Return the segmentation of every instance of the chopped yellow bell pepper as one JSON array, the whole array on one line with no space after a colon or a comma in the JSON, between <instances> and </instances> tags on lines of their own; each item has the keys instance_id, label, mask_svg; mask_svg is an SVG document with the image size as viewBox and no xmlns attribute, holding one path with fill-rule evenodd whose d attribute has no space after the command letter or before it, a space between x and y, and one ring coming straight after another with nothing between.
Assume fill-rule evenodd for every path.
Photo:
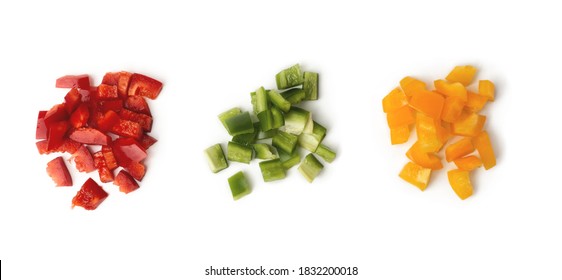
<instances>
[{"instance_id":1,"label":"chopped yellow bell pepper","mask_svg":"<svg viewBox=\"0 0 562 280\"><path fill-rule=\"evenodd\" d=\"M413 94L408 104L417 111L425 114L430 117L434 119L441 119L441 114L445 99L442 95L435 93L431 91L423 90L425 91L418 91Z\"/></svg>"},{"instance_id":2,"label":"chopped yellow bell pepper","mask_svg":"<svg viewBox=\"0 0 562 280\"><path fill-rule=\"evenodd\" d=\"M496 159L494 151L488 134L486 131L483 131L473 138L473 144L479 154L483 164L484 168L487 170L495 166L496 164Z\"/></svg>"},{"instance_id":3,"label":"chopped yellow bell pepper","mask_svg":"<svg viewBox=\"0 0 562 280\"><path fill-rule=\"evenodd\" d=\"M463 111L463 109L465 106L465 102L460 99L460 98L450 96L452 97L446 97L444 104L441 116L441 119L446 122L452 123L456 121L460 116Z\"/></svg>"},{"instance_id":4,"label":"chopped yellow bell pepper","mask_svg":"<svg viewBox=\"0 0 562 280\"><path fill-rule=\"evenodd\" d=\"M464 200L469 197L473 194L473 187L470 180L469 171L466 171L457 169L455 170L448 171L448 179L451 186L460 199Z\"/></svg>"},{"instance_id":5,"label":"chopped yellow bell pepper","mask_svg":"<svg viewBox=\"0 0 562 280\"><path fill-rule=\"evenodd\" d=\"M382 102L383 106L383 110L386 114L387 113L394 111L408 104L408 100L407 97L403 91L399 88L395 88L395 89L391 91L388 95L384 97Z\"/></svg>"},{"instance_id":6,"label":"chopped yellow bell pepper","mask_svg":"<svg viewBox=\"0 0 562 280\"><path fill-rule=\"evenodd\" d=\"M431 174L431 169L424 168L412 162L408 162L403 168L398 176L407 182L417 187L423 191L427 188Z\"/></svg>"},{"instance_id":7,"label":"chopped yellow bell pepper","mask_svg":"<svg viewBox=\"0 0 562 280\"><path fill-rule=\"evenodd\" d=\"M434 83L435 88L437 92L448 97L455 97L461 99L461 100L466 102L467 100L467 90L464 85L458 82L449 82L445 80L435 80Z\"/></svg>"},{"instance_id":8,"label":"chopped yellow bell pepper","mask_svg":"<svg viewBox=\"0 0 562 280\"><path fill-rule=\"evenodd\" d=\"M477 72L475 67L468 65L455 67L444 79L434 80L434 89L427 88L425 83L409 76L404 78L400 81L400 87L393 90L382 99L383 110L387 115L387 121L390 128L391 145L399 144L408 142L412 126L415 122L417 141L407 150L406 155L410 160L403 168L400 173L401 178L423 190L428 186L429 181L432 170L438 170L443 168L442 160L438 154L446 146L444 152L447 162L453 161L458 169L449 171L448 176L450 184L455 192L462 200L472 195L473 189L469 172L483 166L486 170L496 165L496 159L488 133L483 130L486 120L486 116L479 114L489 101L493 101L495 96L495 88L493 82L486 80L480 80L478 86L479 93L469 91L467 86L473 82ZM447 141L455 136L463 136L459 140L447 146ZM479 156L473 155L477 149Z\"/></svg>"},{"instance_id":9,"label":"chopped yellow bell pepper","mask_svg":"<svg viewBox=\"0 0 562 280\"><path fill-rule=\"evenodd\" d=\"M467 98L466 107L473 112L477 112L481 111L486 104L488 100L487 97L468 91L467 96Z\"/></svg>"},{"instance_id":10,"label":"chopped yellow bell pepper","mask_svg":"<svg viewBox=\"0 0 562 280\"><path fill-rule=\"evenodd\" d=\"M408 125L402 125L404 126L393 127L395 128L390 128L391 138L391 143L392 145L404 143L408 141L410 134L410 126Z\"/></svg>"},{"instance_id":11,"label":"chopped yellow bell pepper","mask_svg":"<svg viewBox=\"0 0 562 280\"><path fill-rule=\"evenodd\" d=\"M469 156L461 158L456 159L453 161L457 167L461 170L471 171L482 166L482 162L478 157L471 155L473 156Z\"/></svg>"},{"instance_id":12,"label":"chopped yellow bell pepper","mask_svg":"<svg viewBox=\"0 0 562 280\"><path fill-rule=\"evenodd\" d=\"M448 139L448 133L445 128L440 125L440 121L437 121L423 114L418 113L416 119L416 132L421 150L428 152L436 152L440 150Z\"/></svg>"},{"instance_id":13,"label":"chopped yellow bell pepper","mask_svg":"<svg viewBox=\"0 0 562 280\"><path fill-rule=\"evenodd\" d=\"M406 105L398 109L391 112L387 113L387 121L389 128L396 128L402 126L413 124L415 121L414 113L410 107Z\"/></svg>"},{"instance_id":14,"label":"chopped yellow bell pepper","mask_svg":"<svg viewBox=\"0 0 562 280\"><path fill-rule=\"evenodd\" d=\"M454 160L462 157L474 152L475 149L470 138L464 138L452 144L451 144L447 147L445 151L446 157L447 162L450 162Z\"/></svg>"},{"instance_id":15,"label":"chopped yellow bell pepper","mask_svg":"<svg viewBox=\"0 0 562 280\"><path fill-rule=\"evenodd\" d=\"M443 168L441 160L438 156L431 152L424 151L419 141L414 143L411 148L407 151L406 156L413 162L425 168L428 168L434 170L438 170Z\"/></svg>"},{"instance_id":16,"label":"chopped yellow bell pepper","mask_svg":"<svg viewBox=\"0 0 562 280\"><path fill-rule=\"evenodd\" d=\"M464 136L468 136L472 137L477 135L483 128L486 118L485 116L474 113L467 110L464 110L460 117L456 122L452 123L452 133L456 135Z\"/></svg>"},{"instance_id":17,"label":"chopped yellow bell pepper","mask_svg":"<svg viewBox=\"0 0 562 280\"><path fill-rule=\"evenodd\" d=\"M406 96L411 97L413 94L415 92L426 89L426 84L423 82L411 77L407 76L400 81L400 86L406 95Z\"/></svg>"},{"instance_id":18,"label":"chopped yellow bell pepper","mask_svg":"<svg viewBox=\"0 0 562 280\"><path fill-rule=\"evenodd\" d=\"M450 72L446 78L447 81L452 82L459 82L465 86L467 86L471 83L474 78L476 74L477 70L475 67L468 65L466 66L457 66Z\"/></svg>"},{"instance_id":19,"label":"chopped yellow bell pepper","mask_svg":"<svg viewBox=\"0 0 562 280\"><path fill-rule=\"evenodd\" d=\"M488 100L493 101L494 101L495 97L495 87L493 83L491 81L487 80L480 80L479 83L479 94L486 97Z\"/></svg>"}]
</instances>

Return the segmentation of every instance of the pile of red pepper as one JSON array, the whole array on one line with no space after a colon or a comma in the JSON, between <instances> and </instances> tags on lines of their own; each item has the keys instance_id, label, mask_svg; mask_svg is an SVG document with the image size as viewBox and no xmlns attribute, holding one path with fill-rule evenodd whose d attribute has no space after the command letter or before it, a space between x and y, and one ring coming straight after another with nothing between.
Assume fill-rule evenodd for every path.
<instances>
[{"instance_id":1,"label":"pile of red pepper","mask_svg":"<svg viewBox=\"0 0 562 280\"><path fill-rule=\"evenodd\" d=\"M105 183L112 182L119 187L121 192L128 193L139 188L137 181L141 181L147 171L143 161L147 156L147 149L157 141L147 133L151 132L153 119L148 104L144 98L156 99L162 89L162 83L150 77L140 74L121 71L106 73L100 86L91 86L89 75L74 75L64 76L56 80L56 88L70 88L62 103L57 104L47 111L39 111L36 130L36 145L40 154L49 154L54 152L69 153L78 171L87 173L97 170L101 182ZM101 186L90 178L82 186L72 201L73 206L80 206L88 210L96 209L108 196ZM57 186L72 186L72 178L64 160L60 156L47 163L47 172Z\"/></svg>"}]
</instances>

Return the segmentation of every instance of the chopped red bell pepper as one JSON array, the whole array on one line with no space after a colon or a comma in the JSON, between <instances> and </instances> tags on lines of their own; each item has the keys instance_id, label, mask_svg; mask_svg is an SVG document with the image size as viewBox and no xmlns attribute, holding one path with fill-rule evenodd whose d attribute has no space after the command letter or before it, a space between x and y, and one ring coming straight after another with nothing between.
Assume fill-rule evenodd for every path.
<instances>
[{"instance_id":1,"label":"chopped red bell pepper","mask_svg":"<svg viewBox=\"0 0 562 280\"><path fill-rule=\"evenodd\" d=\"M140 96L128 96L124 103L124 107L132 111L150 116L152 116L148 105L144 97Z\"/></svg>"},{"instance_id":2,"label":"chopped red bell pepper","mask_svg":"<svg viewBox=\"0 0 562 280\"><path fill-rule=\"evenodd\" d=\"M108 197L108 193L104 191L102 187L96 183L93 179L89 178L82 186L80 190L78 191L76 195L72 200L72 207L76 206L80 206L87 210L94 210Z\"/></svg>"},{"instance_id":3,"label":"chopped red bell pepper","mask_svg":"<svg viewBox=\"0 0 562 280\"><path fill-rule=\"evenodd\" d=\"M157 142L157 139L156 139L145 133L141 138L139 142L143 147L146 150L151 146Z\"/></svg>"},{"instance_id":4,"label":"chopped red bell pepper","mask_svg":"<svg viewBox=\"0 0 562 280\"><path fill-rule=\"evenodd\" d=\"M48 129L52 123L68 120L69 116L68 112L66 111L66 107L64 103L63 103L53 106L45 115L44 120L47 127Z\"/></svg>"},{"instance_id":5,"label":"chopped red bell pepper","mask_svg":"<svg viewBox=\"0 0 562 280\"><path fill-rule=\"evenodd\" d=\"M66 152L70 154L72 154L76 152L81 145L81 144L72 140L68 138L65 138L63 143L59 147L52 149L48 149L48 144L47 140L44 140L36 142L36 146L40 154L49 154L55 152L59 152L63 153Z\"/></svg>"},{"instance_id":6,"label":"chopped red bell pepper","mask_svg":"<svg viewBox=\"0 0 562 280\"><path fill-rule=\"evenodd\" d=\"M110 130L110 132L123 137L129 137L137 139L140 139L143 133L143 130L141 126L137 123L132 121L120 119Z\"/></svg>"},{"instance_id":7,"label":"chopped red bell pepper","mask_svg":"<svg viewBox=\"0 0 562 280\"><path fill-rule=\"evenodd\" d=\"M119 190L127 194L139 188L138 184L135 180L127 171L123 170L121 170L115 178L113 184L119 186Z\"/></svg>"},{"instance_id":8,"label":"chopped red bell pepper","mask_svg":"<svg viewBox=\"0 0 562 280\"><path fill-rule=\"evenodd\" d=\"M124 71L120 71L122 72L109 72L104 75L102 82L102 84L115 85L117 86L118 91L119 95L122 99L126 97L128 93L127 92L129 85L130 79L132 75L132 73Z\"/></svg>"},{"instance_id":9,"label":"chopped red bell pepper","mask_svg":"<svg viewBox=\"0 0 562 280\"><path fill-rule=\"evenodd\" d=\"M102 148L101 150L105 160L107 167L111 170L117 169L118 165L112 149L110 146L102 146Z\"/></svg>"},{"instance_id":10,"label":"chopped red bell pepper","mask_svg":"<svg viewBox=\"0 0 562 280\"><path fill-rule=\"evenodd\" d=\"M58 148L59 146L63 144L66 135L68 130L70 127L69 123L66 121L61 121L50 124L48 127L47 147L49 150Z\"/></svg>"},{"instance_id":11,"label":"chopped red bell pepper","mask_svg":"<svg viewBox=\"0 0 562 280\"><path fill-rule=\"evenodd\" d=\"M94 160L91 153L88 148L84 145L81 145L79 149L74 153L73 153L72 157L74 160L76 167L79 172L84 172L88 173L93 171L96 170L96 166L94 162Z\"/></svg>"},{"instance_id":12,"label":"chopped red bell pepper","mask_svg":"<svg viewBox=\"0 0 562 280\"><path fill-rule=\"evenodd\" d=\"M87 103L83 103L78 106L78 108L71 113L70 119L70 123L74 128L78 128L86 126L90 116L90 112Z\"/></svg>"},{"instance_id":13,"label":"chopped red bell pepper","mask_svg":"<svg viewBox=\"0 0 562 280\"><path fill-rule=\"evenodd\" d=\"M120 112L123 108L123 100L119 99L114 99L116 100L110 100L100 101L99 104L99 110L104 113L110 110L116 112Z\"/></svg>"},{"instance_id":14,"label":"chopped red bell pepper","mask_svg":"<svg viewBox=\"0 0 562 280\"><path fill-rule=\"evenodd\" d=\"M151 131L152 125L153 120L152 117L144 114L138 113L125 109L123 109L119 114L120 118L125 120L129 120L138 123L142 127L144 131L149 132Z\"/></svg>"},{"instance_id":15,"label":"chopped red bell pepper","mask_svg":"<svg viewBox=\"0 0 562 280\"><path fill-rule=\"evenodd\" d=\"M48 130L47 129L44 119L47 112L48 111L39 111L38 118L37 117L36 135L36 139L38 140L43 139L47 139Z\"/></svg>"},{"instance_id":16,"label":"chopped red bell pepper","mask_svg":"<svg viewBox=\"0 0 562 280\"><path fill-rule=\"evenodd\" d=\"M117 99L118 97L117 86L113 85L100 84L98 87L97 94L97 98L101 100L113 99Z\"/></svg>"},{"instance_id":17,"label":"chopped red bell pepper","mask_svg":"<svg viewBox=\"0 0 562 280\"><path fill-rule=\"evenodd\" d=\"M120 166L124 167L128 166L130 162L140 162L146 158L147 156L146 150L143 148L141 144L134 139L130 138L120 138L113 140L112 146L113 152L117 161Z\"/></svg>"},{"instance_id":18,"label":"chopped red bell pepper","mask_svg":"<svg viewBox=\"0 0 562 280\"><path fill-rule=\"evenodd\" d=\"M102 132L96 129L88 127L84 127L73 130L70 134L69 138L77 142L85 144L94 145L107 145L110 141L110 137Z\"/></svg>"},{"instance_id":19,"label":"chopped red bell pepper","mask_svg":"<svg viewBox=\"0 0 562 280\"><path fill-rule=\"evenodd\" d=\"M161 82L152 78L138 73L134 73L131 77L128 90L128 96L143 96L152 99L156 99L161 91L163 86Z\"/></svg>"},{"instance_id":20,"label":"chopped red bell pepper","mask_svg":"<svg viewBox=\"0 0 562 280\"><path fill-rule=\"evenodd\" d=\"M78 106L81 102L82 97L77 88L72 88L66 95L64 99L65 99L65 107L69 115L70 114L78 107Z\"/></svg>"},{"instance_id":21,"label":"chopped red bell pepper","mask_svg":"<svg viewBox=\"0 0 562 280\"><path fill-rule=\"evenodd\" d=\"M56 80L56 87L59 88L71 88L76 87L80 89L88 89L90 88L90 84L89 77L86 73L81 75L68 75L61 77Z\"/></svg>"},{"instance_id":22,"label":"chopped red bell pepper","mask_svg":"<svg viewBox=\"0 0 562 280\"><path fill-rule=\"evenodd\" d=\"M125 166L124 169L129 172L132 177L139 181L142 181L143 178L146 173L146 168L142 163L136 162L132 162Z\"/></svg>"},{"instance_id":23,"label":"chopped red bell pepper","mask_svg":"<svg viewBox=\"0 0 562 280\"><path fill-rule=\"evenodd\" d=\"M57 186L72 186L72 179L64 161L62 157L60 156L48 162L46 170L48 174L53 180Z\"/></svg>"},{"instance_id":24,"label":"chopped red bell pepper","mask_svg":"<svg viewBox=\"0 0 562 280\"><path fill-rule=\"evenodd\" d=\"M97 121L97 125L98 129L104 132L105 132L109 131L112 127L118 123L120 119L118 114L111 110L106 112L103 116L99 117Z\"/></svg>"},{"instance_id":25,"label":"chopped red bell pepper","mask_svg":"<svg viewBox=\"0 0 562 280\"><path fill-rule=\"evenodd\" d=\"M97 168L101 182L105 183L114 181L113 173L112 172L108 167L103 154L101 151L99 151L93 154L93 155L95 167Z\"/></svg>"}]
</instances>

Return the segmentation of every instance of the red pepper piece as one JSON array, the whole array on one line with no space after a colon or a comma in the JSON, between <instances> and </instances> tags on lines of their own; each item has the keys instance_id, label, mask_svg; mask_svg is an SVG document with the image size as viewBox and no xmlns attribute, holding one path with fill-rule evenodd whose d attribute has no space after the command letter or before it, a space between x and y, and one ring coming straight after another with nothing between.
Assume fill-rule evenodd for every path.
<instances>
[{"instance_id":1,"label":"red pepper piece","mask_svg":"<svg viewBox=\"0 0 562 280\"><path fill-rule=\"evenodd\" d=\"M93 171L96 170L96 167L91 153L88 148L84 145L81 145L79 149L72 155L72 159L74 159L75 164L78 171L80 172L84 172L88 173Z\"/></svg>"},{"instance_id":2,"label":"red pepper piece","mask_svg":"<svg viewBox=\"0 0 562 280\"><path fill-rule=\"evenodd\" d=\"M97 94L97 98L101 100L114 99L118 98L117 86L112 85L100 84L98 87Z\"/></svg>"},{"instance_id":3,"label":"red pepper piece","mask_svg":"<svg viewBox=\"0 0 562 280\"><path fill-rule=\"evenodd\" d=\"M65 105L66 111L70 114L76 109L81 102L82 97L77 88L72 88L66 95L64 99L65 99Z\"/></svg>"},{"instance_id":4,"label":"red pepper piece","mask_svg":"<svg viewBox=\"0 0 562 280\"><path fill-rule=\"evenodd\" d=\"M119 190L127 194L139 188L138 184L135 180L127 171L123 170L121 170L115 178L113 184L119 186Z\"/></svg>"},{"instance_id":5,"label":"red pepper piece","mask_svg":"<svg viewBox=\"0 0 562 280\"><path fill-rule=\"evenodd\" d=\"M156 99L161 91L163 86L161 82L152 78L138 73L134 73L131 77L128 90L128 96L143 96L152 99Z\"/></svg>"},{"instance_id":6,"label":"red pepper piece","mask_svg":"<svg viewBox=\"0 0 562 280\"><path fill-rule=\"evenodd\" d=\"M63 153L66 152L70 154L72 154L76 152L81 145L81 144L68 138L65 138L60 146L56 148L52 149L48 149L48 142L47 140L43 140L36 142L36 146L40 154L49 154L55 152L59 152Z\"/></svg>"},{"instance_id":7,"label":"red pepper piece","mask_svg":"<svg viewBox=\"0 0 562 280\"><path fill-rule=\"evenodd\" d=\"M80 89L88 89L90 88L90 84L89 77L86 73L82 75L68 75L61 77L56 80L56 87L59 88L71 88L76 87Z\"/></svg>"},{"instance_id":8,"label":"red pepper piece","mask_svg":"<svg viewBox=\"0 0 562 280\"><path fill-rule=\"evenodd\" d=\"M76 195L72 200L73 207L78 206L82 207L87 210L94 210L108 197L108 193L104 191L102 187L96 183L93 179L89 178L82 186L80 190L78 191Z\"/></svg>"},{"instance_id":9,"label":"red pepper piece","mask_svg":"<svg viewBox=\"0 0 562 280\"><path fill-rule=\"evenodd\" d=\"M101 150L105 160L107 167L111 170L117 169L118 165L112 149L110 146L102 146L102 148Z\"/></svg>"},{"instance_id":10,"label":"red pepper piece","mask_svg":"<svg viewBox=\"0 0 562 280\"><path fill-rule=\"evenodd\" d=\"M107 145L110 141L110 137L102 132L96 129L87 127L82 127L84 128L79 128L71 132L69 138L77 142L85 144L96 145Z\"/></svg>"},{"instance_id":11,"label":"red pepper piece","mask_svg":"<svg viewBox=\"0 0 562 280\"><path fill-rule=\"evenodd\" d=\"M66 121L59 121L61 122L56 122L51 124L48 129L47 146L49 150L58 148L59 146L63 144L66 134L70 126L68 122Z\"/></svg>"},{"instance_id":12,"label":"red pepper piece","mask_svg":"<svg viewBox=\"0 0 562 280\"><path fill-rule=\"evenodd\" d=\"M142 146L141 144L134 139L130 138L119 138L112 142L112 148L115 156L119 165L123 167L127 167L131 162L139 162L145 159L147 156L146 150Z\"/></svg>"},{"instance_id":13,"label":"red pepper piece","mask_svg":"<svg viewBox=\"0 0 562 280\"><path fill-rule=\"evenodd\" d=\"M140 96L128 96L124 103L124 107L132 111L150 116L151 116L149 106L144 97Z\"/></svg>"},{"instance_id":14,"label":"red pepper piece","mask_svg":"<svg viewBox=\"0 0 562 280\"><path fill-rule=\"evenodd\" d=\"M116 85L118 90L118 93L121 98L125 98L126 97L128 93L127 92L129 85L130 79L132 75L132 73L124 71L120 71L122 72L109 72L104 75L102 82L104 84L112 85Z\"/></svg>"},{"instance_id":15,"label":"red pepper piece","mask_svg":"<svg viewBox=\"0 0 562 280\"><path fill-rule=\"evenodd\" d=\"M120 119L111 129L110 132L123 137L129 137L137 139L140 139L143 133L143 130L141 126L137 123L132 121Z\"/></svg>"},{"instance_id":16,"label":"red pepper piece","mask_svg":"<svg viewBox=\"0 0 562 280\"><path fill-rule=\"evenodd\" d=\"M109 131L112 127L118 123L120 119L118 115L113 111L109 110L111 111L108 111L102 116L97 120L97 125L98 129L105 132Z\"/></svg>"},{"instance_id":17,"label":"red pepper piece","mask_svg":"<svg viewBox=\"0 0 562 280\"><path fill-rule=\"evenodd\" d=\"M156 139L145 133L141 138L139 142L146 151L150 146L151 146L157 142L157 139Z\"/></svg>"},{"instance_id":18,"label":"red pepper piece","mask_svg":"<svg viewBox=\"0 0 562 280\"><path fill-rule=\"evenodd\" d=\"M69 119L69 115L63 102L62 104L58 104L52 107L45 115L44 119L46 127L49 128L51 124L56 122L65 121Z\"/></svg>"},{"instance_id":19,"label":"red pepper piece","mask_svg":"<svg viewBox=\"0 0 562 280\"><path fill-rule=\"evenodd\" d=\"M118 112L122 110L123 108L123 100L119 99L114 99L116 100L108 100L99 102L99 110L102 112L106 112L110 110L116 112Z\"/></svg>"},{"instance_id":20,"label":"red pepper piece","mask_svg":"<svg viewBox=\"0 0 562 280\"><path fill-rule=\"evenodd\" d=\"M142 163L136 162L132 162L125 166L124 169L129 172L132 177L139 181L142 181L143 178L146 173L146 168Z\"/></svg>"},{"instance_id":21,"label":"red pepper piece","mask_svg":"<svg viewBox=\"0 0 562 280\"><path fill-rule=\"evenodd\" d=\"M39 111L37 120L36 133L36 139L47 139L48 130L47 129L44 119L47 112L48 111Z\"/></svg>"},{"instance_id":22,"label":"red pepper piece","mask_svg":"<svg viewBox=\"0 0 562 280\"><path fill-rule=\"evenodd\" d=\"M87 104L83 103L78 106L78 108L71 114L70 118L70 122L72 126L72 127L77 128L83 127L87 124L90 114L90 112Z\"/></svg>"},{"instance_id":23,"label":"red pepper piece","mask_svg":"<svg viewBox=\"0 0 562 280\"><path fill-rule=\"evenodd\" d=\"M140 124L144 131L149 132L151 131L152 125L153 120L152 117L144 114L138 113L125 109L124 109L120 112L119 116L122 118L120 119L129 120Z\"/></svg>"},{"instance_id":24,"label":"red pepper piece","mask_svg":"<svg viewBox=\"0 0 562 280\"><path fill-rule=\"evenodd\" d=\"M93 156L95 167L97 168L101 182L105 183L114 181L113 180L113 174L111 170L108 167L105 161L104 154L100 151L94 153Z\"/></svg>"},{"instance_id":25,"label":"red pepper piece","mask_svg":"<svg viewBox=\"0 0 562 280\"><path fill-rule=\"evenodd\" d=\"M60 156L48 162L46 170L48 174L53 180L57 186L72 186L72 179L69 172L67 167L62 157Z\"/></svg>"}]
</instances>

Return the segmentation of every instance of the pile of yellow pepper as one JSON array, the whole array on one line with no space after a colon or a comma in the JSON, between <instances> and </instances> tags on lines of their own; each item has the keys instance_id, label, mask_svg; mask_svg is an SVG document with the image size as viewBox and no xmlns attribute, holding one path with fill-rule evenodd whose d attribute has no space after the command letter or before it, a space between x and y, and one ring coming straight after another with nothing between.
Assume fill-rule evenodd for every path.
<instances>
[{"instance_id":1,"label":"pile of yellow pepper","mask_svg":"<svg viewBox=\"0 0 562 280\"><path fill-rule=\"evenodd\" d=\"M463 200L471 196L473 192L473 187L470 180L470 171L483 166L487 170L496 165L496 159L488 133L483 128L487 118L479 113L489 101L494 101L495 91L494 84L488 80L479 80L478 85L478 93L472 92L467 88L473 81L477 71L474 66L457 66L450 72L446 78L434 81L435 90L429 90L424 82L411 77L406 77L400 81L400 85L385 96L382 101L384 111L387 115L387 119L392 144L402 144L408 141L412 126L416 128L417 140L407 152L406 156L411 160L403 168L399 175L404 180L414 185L423 191L427 188L432 170L438 170L444 168L441 159L438 155L448 141L454 141L445 148L445 159L449 162L453 161L457 168L448 172L449 183L457 195ZM471 155L476 150L479 156Z\"/></svg>"}]
</instances>

